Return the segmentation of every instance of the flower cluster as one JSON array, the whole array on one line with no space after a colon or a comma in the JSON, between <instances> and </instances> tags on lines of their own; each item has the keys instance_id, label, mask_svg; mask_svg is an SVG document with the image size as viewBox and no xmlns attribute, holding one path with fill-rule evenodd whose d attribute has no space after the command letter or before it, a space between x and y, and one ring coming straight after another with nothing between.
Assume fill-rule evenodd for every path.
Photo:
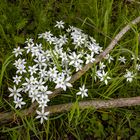
<instances>
[{"instance_id":1,"label":"flower cluster","mask_svg":"<svg viewBox=\"0 0 140 140\"><path fill-rule=\"evenodd\" d=\"M55 27L56 29L61 30L61 34L58 36L56 36L49 31L47 31L38 35L38 39L40 43L36 43L33 39L27 39L25 42L25 47L21 48L19 47L15 48L13 52L16 59L13 65L15 66L16 70L15 75L13 78L13 84L14 82L13 89L9 87L9 91L12 93L8 96L14 98L15 108L20 108L27 103L23 102L23 97L25 94L28 95L32 103L36 101L39 106L39 110L36 111L38 115L36 118L40 118L42 124L45 118L46 121L48 116L49 112L45 112L45 108L48 104L49 100L49 95L53 93L51 90L54 88L62 88L65 92L67 88L72 87L71 83L69 82L73 73L81 70L84 65L89 63L93 63L95 60L96 55L97 55L103 51L101 46L97 43L96 43L95 39L88 35L84 33L81 29L71 26L65 29L65 23L62 21L57 21ZM96 67L95 82L97 79L99 80L107 85L110 79L109 74L106 69L106 65L104 62L100 62ZM78 89L81 90L76 94L81 96L83 98L88 96L88 89L85 89L85 85ZM123 76L127 79L130 83L136 75L127 70L127 73ZM104 59L110 64L114 59L109 53ZM127 62L124 56L120 56L118 60L123 63ZM137 69L140 70L140 65L137 65Z\"/></svg>"}]
</instances>

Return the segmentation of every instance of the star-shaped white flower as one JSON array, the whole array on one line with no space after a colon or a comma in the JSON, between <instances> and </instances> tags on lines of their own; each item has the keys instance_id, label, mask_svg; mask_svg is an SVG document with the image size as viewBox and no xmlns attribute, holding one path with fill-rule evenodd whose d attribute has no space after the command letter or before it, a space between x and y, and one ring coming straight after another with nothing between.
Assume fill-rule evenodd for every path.
<instances>
[{"instance_id":1,"label":"star-shaped white flower","mask_svg":"<svg viewBox=\"0 0 140 140\"><path fill-rule=\"evenodd\" d=\"M20 57L17 61L16 59L15 62L13 65L17 68L22 65L25 65L26 63L25 59L20 59Z\"/></svg>"},{"instance_id":2,"label":"star-shaped white flower","mask_svg":"<svg viewBox=\"0 0 140 140\"><path fill-rule=\"evenodd\" d=\"M85 95L85 97L88 97L88 93L87 95L88 89L85 89L85 85L84 85L78 89L81 90L77 93L75 94L77 95L81 95L82 99Z\"/></svg>"},{"instance_id":3,"label":"star-shaped white flower","mask_svg":"<svg viewBox=\"0 0 140 140\"><path fill-rule=\"evenodd\" d=\"M106 85L108 84L108 80L112 79L108 76L108 72L105 73L104 69L101 73L98 73L98 74L100 81L104 81Z\"/></svg>"},{"instance_id":4,"label":"star-shaped white flower","mask_svg":"<svg viewBox=\"0 0 140 140\"><path fill-rule=\"evenodd\" d=\"M75 67L78 63L79 64L83 63L83 60L79 59L83 56L80 54L77 55L74 51L73 53L71 53L70 57L69 55L70 61L69 65L74 65Z\"/></svg>"},{"instance_id":5,"label":"star-shaped white flower","mask_svg":"<svg viewBox=\"0 0 140 140\"><path fill-rule=\"evenodd\" d=\"M21 108L21 106L27 104L21 100L23 100L23 98L21 98L17 97L16 100L14 100L15 105L16 103L15 108L19 108L17 107Z\"/></svg>"},{"instance_id":6,"label":"star-shaped white flower","mask_svg":"<svg viewBox=\"0 0 140 140\"><path fill-rule=\"evenodd\" d=\"M21 80L22 76L15 75L17 76L13 77L14 81L12 82L16 83L16 85L20 84L18 83L22 81Z\"/></svg>"},{"instance_id":7,"label":"star-shaped white flower","mask_svg":"<svg viewBox=\"0 0 140 140\"><path fill-rule=\"evenodd\" d=\"M45 120L47 120L49 119L45 116L48 116L49 112L44 112L44 108L42 111L37 111L39 110L36 111L38 115L36 118L39 119L40 117L40 123L42 124L45 118Z\"/></svg>"},{"instance_id":8,"label":"star-shaped white flower","mask_svg":"<svg viewBox=\"0 0 140 140\"><path fill-rule=\"evenodd\" d=\"M38 101L41 95L40 95L38 90L37 87L38 86L32 86L29 92L29 97L32 98L32 104L34 101Z\"/></svg>"},{"instance_id":9,"label":"star-shaped white flower","mask_svg":"<svg viewBox=\"0 0 140 140\"><path fill-rule=\"evenodd\" d=\"M71 83L69 83L69 81L71 78L72 77L67 77L66 80L64 75L63 77L61 76L57 78L55 82L57 85L56 84L55 89L59 88L63 88L64 91L66 91L66 87L72 87Z\"/></svg>"},{"instance_id":10,"label":"star-shaped white flower","mask_svg":"<svg viewBox=\"0 0 140 140\"><path fill-rule=\"evenodd\" d=\"M60 30L62 28L63 30L64 26L64 22L62 21L56 21L56 23L55 27L58 27Z\"/></svg>"},{"instance_id":11,"label":"star-shaped white flower","mask_svg":"<svg viewBox=\"0 0 140 140\"><path fill-rule=\"evenodd\" d=\"M16 74L17 73L23 74L21 73L26 73L25 67L26 68L24 65L19 65L17 68Z\"/></svg>"},{"instance_id":12,"label":"star-shaped white flower","mask_svg":"<svg viewBox=\"0 0 140 140\"><path fill-rule=\"evenodd\" d=\"M18 99L17 98L17 97L21 97L20 91L21 93L22 89L23 88L19 88L17 89L15 85L14 85L13 89L9 87L10 88L8 88L11 93L9 96L10 97L14 96L14 100Z\"/></svg>"},{"instance_id":13,"label":"star-shaped white flower","mask_svg":"<svg viewBox=\"0 0 140 140\"><path fill-rule=\"evenodd\" d=\"M124 56L120 56L118 60L121 62L125 64L126 62L126 58Z\"/></svg>"},{"instance_id":14,"label":"star-shaped white flower","mask_svg":"<svg viewBox=\"0 0 140 140\"><path fill-rule=\"evenodd\" d=\"M99 65L99 69L101 70L105 69L106 65L104 65L104 62L100 62Z\"/></svg>"},{"instance_id":15,"label":"star-shaped white flower","mask_svg":"<svg viewBox=\"0 0 140 140\"><path fill-rule=\"evenodd\" d=\"M14 48L13 54L14 52L16 58L18 55L22 55L22 53L24 50L19 47L18 48Z\"/></svg>"},{"instance_id":16,"label":"star-shaped white flower","mask_svg":"<svg viewBox=\"0 0 140 140\"><path fill-rule=\"evenodd\" d=\"M112 60L113 62L114 58L109 54L108 53L105 57L106 61L107 59L110 64Z\"/></svg>"},{"instance_id":17,"label":"star-shaped white flower","mask_svg":"<svg viewBox=\"0 0 140 140\"><path fill-rule=\"evenodd\" d=\"M31 53L33 48L34 50L34 43L27 43L27 46L25 46L25 49L27 49L26 53L27 51L27 55L30 51Z\"/></svg>"},{"instance_id":18,"label":"star-shaped white flower","mask_svg":"<svg viewBox=\"0 0 140 140\"><path fill-rule=\"evenodd\" d=\"M126 81L131 82L132 82L132 81L136 74L135 74L132 72L128 70L126 70L127 72L124 76L126 79Z\"/></svg>"},{"instance_id":19,"label":"star-shaped white flower","mask_svg":"<svg viewBox=\"0 0 140 140\"><path fill-rule=\"evenodd\" d=\"M38 71L37 65L38 67L37 63L36 65L30 66L29 65L29 70L28 70L32 76L34 74Z\"/></svg>"},{"instance_id":20,"label":"star-shaped white flower","mask_svg":"<svg viewBox=\"0 0 140 140\"><path fill-rule=\"evenodd\" d=\"M85 58L86 58L86 64L90 63L89 62L93 63L95 61L94 54L95 53L91 53L91 55L87 54Z\"/></svg>"}]
</instances>

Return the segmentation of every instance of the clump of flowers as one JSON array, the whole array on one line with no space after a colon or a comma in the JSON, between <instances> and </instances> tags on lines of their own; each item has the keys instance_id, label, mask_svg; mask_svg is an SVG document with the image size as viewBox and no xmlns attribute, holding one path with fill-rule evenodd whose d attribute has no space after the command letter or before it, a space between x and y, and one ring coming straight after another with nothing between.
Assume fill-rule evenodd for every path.
<instances>
[{"instance_id":1,"label":"clump of flowers","mask_svg":"<svg viewBox=\"0 0 140 140\"><path fill-rule=\"evenodd\" d=\"M95 39L88 35L84 33L81 29L71 26L65 29L65 23L62 21L57 21L54 27L59 30L61 30L61 34L58 36L56 36L49 31L47 31L38 35L38 43L31 39L26 39L24 48L16 47L13 52L16 59L13 64L16 69L15 75L13 78L13 84L14 82L13 88L9 87L10 94L9 97L13 97L15 105L15 108L20 108L26 104L23 100L23 97L25 94L28 95L32 103L36 101L38 104L37 117L35 118L40 118L40 122L43 123L43 121L48 119L49 112L45 112L45 107L47 107L49 101L49 95L53 93L52 91L53 89L61 88L65 91L73 85L69 82L73 73L77 72L77 71L81 70L84 65L89 63L93 63L95 60L96 55L97 55L103 51L101 46L97 43ZM96 68L95 81L98 79L103 82L107 85L109 79L110 81L109 73L106 69L106 65L104 62L100 62ZM88 96L88 89L85 88L85 83L83 86L79 88L80 92L77 92L77 95L81 95L82 98ZM131 82L135 75L127 70L127 72L124 76L127 80L127 81ZM109 53L105 58L110 64L114 59ZM120 56L118 60L122 63L126 62L125 56ZM138 64L136 69L140 70L140 66Z\"/></svg>"}]
</instances>

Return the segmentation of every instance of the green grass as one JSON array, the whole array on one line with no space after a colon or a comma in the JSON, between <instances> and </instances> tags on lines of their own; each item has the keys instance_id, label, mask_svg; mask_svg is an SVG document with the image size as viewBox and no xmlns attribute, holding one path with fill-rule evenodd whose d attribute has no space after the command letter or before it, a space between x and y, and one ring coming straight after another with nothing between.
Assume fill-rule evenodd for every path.
<instances>
[{"instance_id":1,"label":"green grass","mask_svg":"<svg viewBox=\"0 0 140 140\"><path fill-rule=\"evenodd\" d=\"M23 118L19 111L13 109L13 102L8 96L9 94L8 87L12 82L12 77L14 73L14 68L11 63L12 59L11 53L14 47L20 45L22 48L26 38L32 38L37 39L37 35L48 30L54 31L53 26L56 20L63 20L68 25L72 25L83 29L88 34L94 37L100 44L105 49L115 35L128 23L140 15L139 5L125 1L119 0L58 0L60 1L52 0L17 0L12 2L8 0L1 0L0 5L0 95L0 111L4 112L13 110L18 115L20 116L21 120L16 120L12 123L0 125L0 139L25 140L41 139L56 140L80 140L97 139L114 140L127 139L136 140L140 139L140 107L132 107L98 110L92 109L80 110L78 106L79 97L77 100L75 94L81 85L81 82L86 84L89 90L89 95L88 99L103 99L138 96L140 95L139 78L131 83L125 83L121 72L125 72L125 67L121 66L117 60L112 65L108 65L108 70L112 77L112 78L107 87L102 83L97 82L95 83L92 77L96 73L92 70L90 70L75 83L73 89L68 90L61 95L51 100L50 105L72 102L76 102L75 103L70 111L50 116L50 119L42 125L33 116L31 117ZM132 28L121 40L114 50L110 54L116 58L121 54L126 56L129 60L132 52L137 56L139 55L139 48L140 44L138 40L140 29L140 23ZM128 62L126 65L127 68L133 69L135 65ZM26 105L30 107L30 104ZM54 58L56 62L58 61Z\"/></svg>"}]
</instances>

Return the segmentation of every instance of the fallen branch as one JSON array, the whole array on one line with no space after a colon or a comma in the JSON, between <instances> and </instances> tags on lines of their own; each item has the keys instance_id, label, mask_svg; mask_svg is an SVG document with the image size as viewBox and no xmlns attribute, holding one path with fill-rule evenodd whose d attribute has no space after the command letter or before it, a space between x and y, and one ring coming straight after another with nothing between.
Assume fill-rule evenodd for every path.
<instances>
[{"instance_id":1,"label":"fallen branch","mask_svg":"<svg viewBox=\"0 0 140 140\"><path fill-rule=\"evenodd\" d=\"M123 98L107 100L94 100L82 101L78 103L79 109L86 109L90 108L95 109L104 109L111 108L126 107L131 106L140 105L140 96L137 97ZM67 103L65 104L55 105L47 107L45 110L50 112L50 115L57 113L65 112L71 110L71 108L76 104L74 103ZM1 125L3 123L7 123L13 121L14 121L15 115L15 113L13 112L8 112L6 113L0 113L0 121ZM23 118L27 115L27 111L26 109L20 112L20 113ZM32 114L28 114L28 116L34 115Z\"/></svg>"},{"instance_id":2,"label":"fallen branch","mask_svg":"<svg viewBox=\"0 0 140 140\"><path fill-rule=\"evenodd\" d=\"M86 109L90 108L95 109L104 109L111 108L126 107L131 106L140 105L140 96L136 97L124 98L115 99L107 100L94 100L82 101L78 103L80 109ZM47 109L45 110L50 112L50 114L58 113L66 111L69 111L72 107L73 105L74 107L74 103L65 103L67 104L62 104L58 105L50 106L46 108Z\"/></svg>"},{"instance_id":3,"label":"fallen branch","mask_svg":"<svg viewBox=\"0 0 140 140\"><path fill-rule=\"evenodd\" d=\"M94 63L89 63L83 67L82 70L78 71L76 74L73 75L72 78L71 78L70 83L73 83L78 80L83 75L93 66L93 64L95 64L101 61L106 55L110 53L110 51L112 50L118 42L128 30L130 30L132 25L134 25L140 22L140 16L135 19L137 18L124 27L115 37L109 45L99 56L96 57L96 60L94 61ZM110 105L112 105L112 107L123 107L123 106L120 106L120 102L119 105L117 106L117 103L116 106L113 106L113 104L115 105L116 102L116 100L121 100L121 101L125 101L123 99L116 99L116 100L114 100L114 104L113 101L111 103L113 103L113 104L110 104L110 101L108 101L108 103L105 104L105 102L107 102L107 101L94 101L94 102L96 102L96 104L98 104L98 106L102 106L104 109L106 105L106 108L110 107ZM11 112L8 112L8 113L0 113L0 121L3 121L3 122L5 121L5 122L9 122L10 120L13 120L14 117L14 113ZM22 114L22 116L29 116L32 115L35 111L37 107L37 103L32 104L28 109L25 109L25 110L21 111ZM50 99L56 96L59 95L60 92L63 90L60 88L53 91L53 93L49 96L49 99ZM82 103L82 102L79 103L80 106L82 106L83 105L83 103L86 103L89 106L90 103L91 101L86 101ZM136 104L134 102L138 100L135 100L132 98L132 102L133 104L132 105L135 105L139 103L140 104L140 102L138 102ZM68 106L67 107L69 109L71 107L72 104L67 104ZM128 104L128 101L127 104L125 105L124 106L128 105L127 106L131 106L131 103ZM139 99L140 97L133 97L137 99L138 98ZM65 107L62 107L63 105L62 105L61 108L65 108ZM128 100L131 101L131 98ZM53 108L53 107L49 107L49 108ZM103 105L102 105L104 103L104 108ZM95 104L92 107L95 105L96 108L96 105ZM99 109L100 107L98 107ZM59 110L61 110L59 109ZM60 112L62 112L60 111ZM128 99L128 98L127 98ZM93 102L93 101L92 101ZM89 102L89 103L88 103ZM101 103L102 103L102 104ZM81 104L81 105L80 104ZM108 104L108 105L107 105Z\"/></svg>"}]
</instances>

